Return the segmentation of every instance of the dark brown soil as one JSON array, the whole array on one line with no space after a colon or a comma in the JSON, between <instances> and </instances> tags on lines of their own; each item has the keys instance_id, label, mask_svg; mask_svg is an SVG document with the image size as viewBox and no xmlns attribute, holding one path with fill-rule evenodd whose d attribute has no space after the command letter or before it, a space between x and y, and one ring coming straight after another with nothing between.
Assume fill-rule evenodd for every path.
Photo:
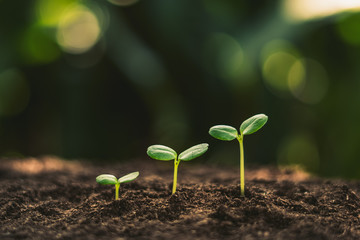
<instances>
[{"instance_id":1,"label":"dark brown soil","mask_svg":"<svg viewBox=\"0 0 360 240\"><path fill-rule=\"evenodd\" d=\"M179 169L179 181L177 193L171 196L172 172L172 164L153 160L139 161L107 167L75 162L68 162L53 158L0 161L0 239L161 239L339 239L360 239L360 182L314 179L301 172L293 171L283 171L272 168L263 168L247 169L246 198L239 197L238 169L225 169L181 162ZM140 177L134 181L122 185L120 189L120 200L114 201L114 186L100 186L95 181L95 176L104 173L110 173L119 177L133 171L140 170Z\"/></svg>"}]
</instances>

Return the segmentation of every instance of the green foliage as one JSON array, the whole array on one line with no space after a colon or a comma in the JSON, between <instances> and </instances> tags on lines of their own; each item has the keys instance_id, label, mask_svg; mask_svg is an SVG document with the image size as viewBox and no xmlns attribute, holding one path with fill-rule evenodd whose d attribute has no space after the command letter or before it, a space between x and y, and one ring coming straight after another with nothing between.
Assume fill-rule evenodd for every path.
<instances>
[{"instance_id":1,"label":"green foliage","mask_svg":"<svg viewBox=\"0 0 360 240\"><path fill-rule=\"evenodd\" d=\"M102 185L115 185L115 200L118 200L119 196L119 188L121 183L124 183L132 181L138 177L139 176L139 172L133 172L131 173L126 175L118 179L113 175L109 174L102 174L96 177L96 182Z\"/></svg>"},{"instance_id":2,"label":"green foliage","mask_svg":"<svg viewBox=\"0 0 360 240\"><path fill-rule=\"evenodd\" d=\"M147 153L151 158L158 160L162 160L167 161L171 160L176 159L177 155L177 154L174 150L169 147L162 145L153 145L149 147L148 146Z\"/></svg>"},{"instance_id":3,"label":"green foliage","mask_svg":"<svg viewBox=\"0 0 360 240\"><path fill-rule=\"evenodd\" d=\"M96 177L96 182L102 185L114 185L118 183L118 182L117 178L113 175L107 174L103 174Z\"/></svg>"},{"instance_id":4,"label":"green foliage","mask_svg":"<svg viewBox=\"0 0 360 240\"><path fill-rule=\"evenodd\" d=\"M177 178L178 166L181 160L185 161L189 161L194 159L200 156L205 153L208 149L209 144L205 143L203 143L194 146L182 152L178 157L176 152L172 149L166 146L162 145L153 145L147 148L147 155L154 159L158 160L162 160L166 161L170 160L174 160L174 172L173 185L172 194L176 193Z\"/></svg>"},{"instance_id":5,"label":"green foliage","mask_svg":"<svg viewBox=\"0 0 360 240\"><path fill-rule=\"evenodd\" d=\"M240 132L244 135L249 135L257 131L265 125L268 119L268 117L264 114L258 114L252 117L251 117L243 122L240 127Z\"/></svg>"},{"instance_id":6,"label":"green foliage","mask_svg":"<svg viewBox=\"0 0 360 240\"><path fill-rule=\"evenodd\" d=\"M96 177L96 182L102 185L113 185L128 182L132 181L138 177L139 176L139 172L134 172L129 174L128 174L118 179L113 175L107 174L102 174Z\"/></svg>"},{"instance_id":7,"label":"green foliage","mask_svg":"<svg viewBox=\"0 0 360 240\"><path fill-rule=\"evenodd\" d=\"M209 134L215 138L220 139L218 140L228 141L235 140L233 139L237 138L238 134L237 130L233 127L225 125L218 125L211 128L210 127Z\"/></svg>"},{"instance_id":8,"label":"green foliage","mask_svg":"<svg viewBox=\"0 0 360 240\"><path fill-rule=\"evenodd\" d=\"M179 156L179 160L188 161L192 160L200 156L205 153L208 149L208 146L210 146L206 143L202 143L204 144L199 144L192 147L182 152Z\"/></svg>"},{"instance_id":9,"label":"green foliage","mask_svg":"<svg viewBox=\"0 0 360 240\"><path fill-rule=\"evenodd\" d=\"M139 172L135 172L128 174L118 179L119 184L120 183L124 183L132 181L138 177L139 176Z\"/></svg>"}]
</instances>

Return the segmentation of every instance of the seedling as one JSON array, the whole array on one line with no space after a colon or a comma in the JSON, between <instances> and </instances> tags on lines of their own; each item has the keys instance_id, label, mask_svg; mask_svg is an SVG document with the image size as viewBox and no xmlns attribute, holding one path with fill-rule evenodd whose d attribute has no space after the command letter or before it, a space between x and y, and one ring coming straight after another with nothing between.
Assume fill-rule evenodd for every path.
<instances>
[{"instance_id":1,"label":"seedling","mask_svg":"<svg viewBox=\"0 0 360 240\"><path fill-rule=\"evenodd\" d=\"M240 127L240 135L235 128L230 126L224 125L217 125L210 128L209 134L215 138L225 141L231 141L237 139L239 143L240 147L240 186L241 196L244 196L245 189L244 174L244 157L243 140L245 135L249 135L257 131L264 126L268 119L268 117L264 114L258 114L252 117L251 117L243 122Z\"/></svg>"},{"instance_id":2,"label":"seedling","mask_svg":"<svg viewBox=\"0 0 360 240\"><path fill-rule=\"evenodd\" d=\"M128 174L118 179L113 175L107 174L102 174L96 177L96 182L103 185L115 185L115 200L118 200L119 198L119 192L120 184L132 181L138 177L139 176L139 172L134 172L129 174Z\"/></svg>"},{"instance_id":3,"label":"seedling","mask_svg":"<svg viewBox=\"0 0 360 240\"><path fill-rule=\"evenodd\" d=\"M176 191L178 166L181 160L184 161L189 161L194 159L200 156L205 153L208 149L208 144L206 143L202 143L204 144L199 144L192 147L184 151L178 156L177 155L177 154L174 150L169 147L162 145L153 145L147 148L147 154L152 158L158 160L167 161L174 160L174 171L173 184L172 193L173 195Z\"/></svg>"}]
</instances>

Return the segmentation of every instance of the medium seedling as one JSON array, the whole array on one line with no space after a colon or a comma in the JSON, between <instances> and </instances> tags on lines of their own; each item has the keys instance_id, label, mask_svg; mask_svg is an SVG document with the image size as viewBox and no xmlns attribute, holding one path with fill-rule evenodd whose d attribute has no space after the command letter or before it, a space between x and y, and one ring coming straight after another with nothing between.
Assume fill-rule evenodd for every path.
<instances>
[{"instance_id":1,"label":"medium seedling","mask_svg":"<svg viewBox=\"0 0 360 240\"><path fill-rule=\"evenodd\" d=\"M138 177L139 176L139 172L134 172L129 174L128 174L118 179L113 175L109 174L102 174L96 177L96 182L103 185L115 185L115 200L118 200L119 198L119 192L120 184L132 181Z\"/></svg>"},{"instance_id":2,"label":"medium seedling","mask_svg":"<svg viewBox=\"0 0 360 240\"><path fill-rule=\"evenodd\" d=\"M224 125L217 125L210 128L209 134L215 138L225 141L231 141L237 139L239 143L240 147L240 186L241 196L245 196L244 168L244 157L243 140L245 135L249 135L257 131L264 126L268 119L268 117L264 114L258 114L252 117L251 117L243 122L240 127L240 135L235 128L230 126Z\"/></svg>"},{"instance_id":3,"label":"medium seedling","mask_svg":"<svg viewBox=\"0 0 360 240\"><path fill-rule=\"evenodd\" d=\"M182 161L189 161L194 159L200 156L205 153L208 149L208 144L206 143L202 143L204 144L199 144L192 147L184 151L178 156L176 152L172 149L169 147L162 145L153 145L147 148L147 154L152 158L158 160L167 161L174 160L174 174L173 183L172 194L176 193L177 179L178 166L181 160Z\"/></svg>"}]
</instances>

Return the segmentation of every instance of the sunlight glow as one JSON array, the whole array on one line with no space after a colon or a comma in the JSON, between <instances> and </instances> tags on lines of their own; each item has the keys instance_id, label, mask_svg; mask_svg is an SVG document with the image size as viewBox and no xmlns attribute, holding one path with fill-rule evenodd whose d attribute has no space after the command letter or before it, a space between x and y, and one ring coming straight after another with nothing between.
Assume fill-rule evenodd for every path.
<instances>
[{"instance_id":1,"label":"sunlight glow","mask_svg":"<svg viewBox=\"0 0 360 240\"><path fill-rule=\"evenodd\" d=\"M347 11L354 11L352 12L360 11L360 0L283 0L283 13L286 18L291 21L303 21L330 16L336 14Z\"/></svg>"},{"instance_id":2,"label":"sunlight glow","mask_svg":"<svg viewBox=\"0 0 360 240\"><path fill-rule=\"evenodd\" d=\"M96 44L100 36L101 31L100 27L99 22L95 14L86 7L79 4L75 4L66 11L66 14L63 15L59 23L58 27L57 36L57 40L59 44L66 52L74 54L80 54L85 52L89 49Z\"/></svg>"},{"instance_id":3,"label":"sunlight glow","mask_svg":"<svg viewBox=\"0 0 360 240\"><path fill-rule=\"evenodd\" d=\"M14 171L29 174L37 174L45 172L64 171L75 173L82 172L86 171L79 162L75 161L62 161L61 159L54 157L45 157L41 158L37 158L15 159L12 161L8 161L4 162L4 166Z\"/></svg>"}]
</instances>

